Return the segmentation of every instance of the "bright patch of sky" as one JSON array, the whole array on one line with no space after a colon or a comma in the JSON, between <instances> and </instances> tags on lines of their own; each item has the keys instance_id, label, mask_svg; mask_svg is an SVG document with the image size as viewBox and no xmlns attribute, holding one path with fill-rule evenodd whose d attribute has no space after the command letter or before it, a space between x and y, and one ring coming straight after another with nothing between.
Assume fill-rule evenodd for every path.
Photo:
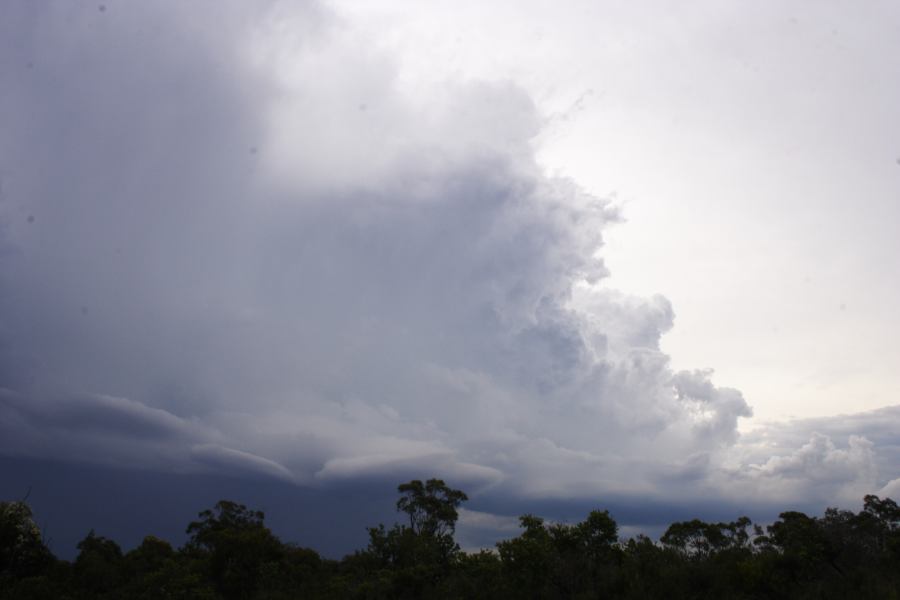
<instances>
[{"instance_id":1,"label":"bright patch of sky","mask_svg":"<svg viewBox=\"0 0 900 600\"><path fill-rule=\"evenodd\" d=\"M628 224L608 230L603 254L612 274L606 284L639 295L661 293L673 302L676 326L661 341L676 368L713 367L716 382L742 389L758 420L840 414L891 405L900 397L900 348L894 340L900 302L900 234L900 79L900 10L895 3L791 2L748 5L734 2L446 2L380 1L360 3L337 0L337 11L399 57L399 78L410 88L447 78L509 79L528 90L546 121L535 143L540 161L551 172L569 175L594 194L614 194Z\"/></svg>"}]
</instances>

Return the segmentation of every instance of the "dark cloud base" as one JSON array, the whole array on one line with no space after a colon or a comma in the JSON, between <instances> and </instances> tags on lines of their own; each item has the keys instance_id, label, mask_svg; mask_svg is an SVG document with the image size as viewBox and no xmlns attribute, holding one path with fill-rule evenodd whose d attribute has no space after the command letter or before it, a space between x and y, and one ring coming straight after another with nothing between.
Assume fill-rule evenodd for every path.
<instances>
[{"instance_id":1,"label":"dark cloud base","mask_svg":"<svg viewBox=\"0 0 900 600\"><path fill-rule=\"evenodd\" d=\"M77 554L76 545L92 529L117 541L126 549L137 546L150 533L178 545L186 541L185 528L202 511L222 499L231 499L266 512L267 523L281 539L314 549L327 557L337 559L368 544L367 527L396 522L397 514L394 509L398 481L370 478L313 489L273 480L250 481L246 479L212 474L176 474L154 471L138 471L50 461L0 456L0 499L21 499L26 495L55 554L69 560ZM819 511L816 504L787 506L762 504L744 505L718 501L667 502L614 496L592 500L530 500L484 495L471 498L467 509L513 517L532 513L561 522L580 522L591 509L609 510L627 537L641 532L656 538L672 522L697 518L709 521L730 521L741 515L749 515L754 522L772 522L782 510ZM497 541L517 535L514 531L475 527L461 530L461 541L468 547L492 547Z\"/></svg>"},{"instance_id":2,"label":"dark cloud base","mask_svg":"<svg viewBox=\"0 0 900 600\"><path fill-rule=\"evenodd\" d=\"M0 456L0 499L20 499L26 495L55 554L64 559L75 558L77 543L93 528L97 533L114 539L125 548L133 548L147 535L156 535L179 545L186 540L185 529L201 510L212 507L219 499L231 499L265 511L267 522L283 540L314 548L325 556L336 558L367 544L366 527L382 522L393 522L396 483L371 482L365 487L350 484L321 490L300 487L275 481L249 482L245 479L203 474L182 475L162 472L103 468L86 465Z\"/></svg>"}]
</instances>

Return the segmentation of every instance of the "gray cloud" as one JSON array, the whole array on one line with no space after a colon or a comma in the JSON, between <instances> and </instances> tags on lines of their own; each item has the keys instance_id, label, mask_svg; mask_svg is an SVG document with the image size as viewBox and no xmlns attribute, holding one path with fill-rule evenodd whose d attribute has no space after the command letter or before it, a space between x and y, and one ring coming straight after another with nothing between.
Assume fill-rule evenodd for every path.
<instances>
[{"instance_id":1,"label":"gray cloud","mask_svg":"<svg viewBox=\"0 0 900 600\"><path fill-rule=\"evenodd\" d=\"M3 399L9 407L22 413L24 417L42 427L80 430L88 434L111 434L140 439L161 439L187 437L193 428L190 423L164 410L151 408L132 400L107 396L84 396L52 401L34 398L25 399L12 394Z\"/></svg>"},{"instance_id":2,"label":"gray cloud","mask_svg":"<svg viewBox=\"0 0 900 600\"><path fill-rule=\"evenodd\" d=\"M269 477L295 483L297 478L289 470L275 461L246 452L213 444L194 445L190 452L191 458L202 464L210 466L217 471L221 471L231 474Z\"/></svg>"},{"instance_id":3,"label":"gray cloud","mask_svg":"<svg viewBox=\"0 0 900 600\"><path fill-rule=\"evenodd\" d=\"M875 422L859 422L847 450L817 436L799 442L788 428L767 430L784 445L766 450L761 437L740 438L736 423L752 413L739 391L713 385L710 371L673 372L658 341L673 326L674 310L663 297L635 298L605 287L602 232L620 218L611 202L585 194L573 181L547 176L536 164L531 143L542 122L528 96L509 82L447 82L415 91L398 79L390 58L317 8L217 6L215 22L200 26L199 4L112 5L103 14L81 5L8 3L2 10L3 67L15 82L0 89L0 176L0 264L0 453L192 472L209 470L317 486L355 479L441 475L497 497L582 498L606 494L653 499L727 498L732 487L774 494L790 479L791 492L859 488L862 466L869 486L881 480Z\"/></svg>"},{"instance_id":4,"label":"gray cloud","mask_svg":"<svg viewBox=\"0 0 900 600\"><path fill-rule=\"evenodd\" d=\"M733 450L733 462L741 467L731 473L731 485L737 494L748 494L758 498L785 499L817 505L830 504L855 505L861 503L862 495L870 493L897 494L891 482L897 477L900 460L898 429L900 425L900 407L888 407L883 409L833 417L802 419L776 423L765 423L741 437L740 443Z\"/></svg>"}]
</instances>

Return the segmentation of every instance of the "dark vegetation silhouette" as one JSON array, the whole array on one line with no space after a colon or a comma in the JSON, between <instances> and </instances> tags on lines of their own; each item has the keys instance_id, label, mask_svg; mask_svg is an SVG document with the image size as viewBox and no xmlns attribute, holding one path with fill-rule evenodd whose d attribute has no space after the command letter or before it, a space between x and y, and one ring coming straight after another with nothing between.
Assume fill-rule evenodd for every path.
<instances>
[{"instance_id":1,"label":"dark vegetation silhouette","mask_svg":"<svg viewBox=\"0 0 900 600\"><path fill-rule=\"evenodd\" d=\"M324 559L314 550L281 542L265 525L263 513L224 499L187 525L188 542L176 550L166 541L149 535L134 549L124 553L116 542L90 531L79 544L75 561L57 560L49 550L26 501L0 502L0 600L59 599L219 599L276 600L300 598L357 598L361 599L468 598L584 599L592 598L741 599L900 598L900 509L892 499L869 495L859 513L829 508L821 518L787 511L764 529L744 516L726 524L695 520L672 523L656 543L644 535L620 540L616 523L607 511L591 511L582 523L571 524L549 523L533 514L520 517L522 531L517 537L499 542L494 551L463 552L454 539L459 507L468 497L438 479L400 484L397 508L407 522L369 528L369 545L339 560Z\"/></svg>"}]
</instances>

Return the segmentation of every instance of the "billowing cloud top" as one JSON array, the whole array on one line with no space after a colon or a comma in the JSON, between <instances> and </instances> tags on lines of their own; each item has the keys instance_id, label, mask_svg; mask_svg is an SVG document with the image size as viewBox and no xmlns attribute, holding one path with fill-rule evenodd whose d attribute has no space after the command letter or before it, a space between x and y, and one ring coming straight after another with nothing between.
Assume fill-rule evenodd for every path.
<instances>
[{"instance_id":1,"label":"billowing cloud top","mask_svg":"<svg viewBox=\"0 0 900 600\"><path fill-rule=\"evenodd\" d=\"M784 429L742 440L736 423L752 413L739 391L713 386L710 371L672 372L658 342L675 318L667 299L624 296L604 284L603 230L619 219L615 206L541 170L531 147L542 120L527 94L510 82L452 81L425 84L404 80L390 56L319 6L218 4L200 19L197 3L111 3L102 11L84 4L7 2L2 6L0 63L7 79L0 95L0 453L185 472L214 471L320 486L347 479L441 475L460 486L500 497L586 498L608 494L654 498L833 498L836 492L855 499L896 476L861 429L828 435L825 424L794 441Z\"/></svg>"}]
</instances>

